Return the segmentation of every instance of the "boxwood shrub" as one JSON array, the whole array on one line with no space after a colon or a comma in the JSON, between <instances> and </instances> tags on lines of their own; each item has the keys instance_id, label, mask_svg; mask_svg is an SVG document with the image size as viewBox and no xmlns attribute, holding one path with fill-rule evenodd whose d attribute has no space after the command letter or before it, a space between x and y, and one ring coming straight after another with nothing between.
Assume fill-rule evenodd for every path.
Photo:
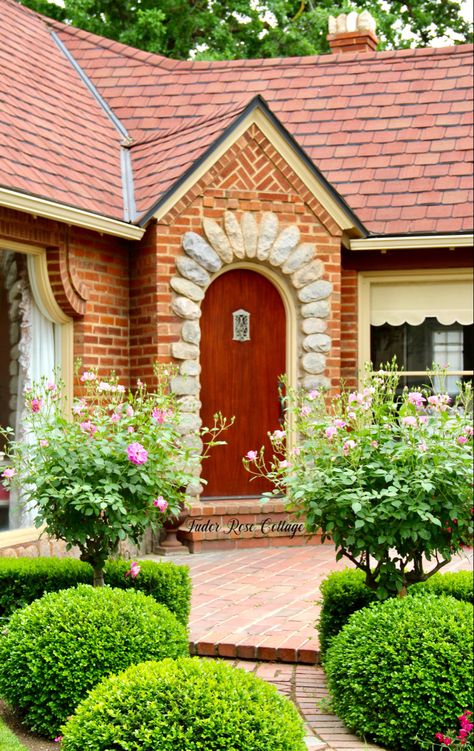
<instances>
[{"instance_id":1,"label":"boxwood shrub","mask_svg":"<svg viewBox=\"0 0 474 751\"><path fill-rule=\"evenodd\" d=\"M417 596L390 599L380 603L375 603L353 614L347 623L333 639L326 655L325 668L335 713L357 734L396 751L414 751L421 747L416 738L429 742L440 729L451 727L463 710L469 708L473 694L472 655L473 631L473 606L449 596L438 596L425 592Z\"/></svg>"},{"instance_id":2,"label":"boxwood shrub","mask_svg":"<svg viewBox=\"0 0 474 751\"><path fill-rule=\"evenodd\" d=\"M23 717L25 724L32 730L48 737L57 737L60 726L73 711L85 694L105 676L142 661L190 654L186 629L166 607L140 592L108 588L94 588L89 585L80 585L76 588L48 594L13 614L7 626L0 634L0 696L8 701Z\"/></svg>"},{"instance_id":3,"label":"boxwood shrub","mask_svg":"<svg viewBox=\"0 0 474 751\"><path fill-rule=\"evenodd\" d=\"M62 751L108 751L113 748L137 751L305 751L303 724L294 706L273 687L250 673L221 662L194 658L180 658L176 661L148 662L134 666L118 675L107 678L90 693L79 706L73 716L62 729L63 739L61 746Z\"/></svg>"},{"instance_id":4,"label":"boxwood shrub","mask_svg":"<svg viewBox=\"0 0 474 751\"><path fill-rule=\"evenodd\" d=\"M7 617L17 609L31 603L45 593L73 587L81 583L92 584L93 578L92 567L88 564L75 559L67 558L61 559L41 557L37 558L0 558L0 617ZM170 562L140 561L141 571L136 579L124 576L131 562L123 560L111 560L106 563L105 572L105 584L123 589L130 588L140 590L151 596L158 602L167 606L184 626L188 624L190 608L191 586L188 567L176 565Z\"/></svg>"},{"instance_id":5,"label":"boxwood shrub","mask_svg":"<svg viewBox=\"0 0 474 751\"><path fill-rule=\"evenodd\" d=\"M321 656L323 660L332 638L338 633L353 613L367 606L371 603L377 601L375 593L364 584L364 573L356 569L344 569L346 570L331 573L322 583L320 589L322 595L320 616L317 625L319 633L319 637ZM439 595L450 595L459 600L474 603L474 575L472 571L462 571L436 574L425 582L413 585L408 590L408 595L412 595L421 591L427 591Z\"/></svg>"}]
</instances>

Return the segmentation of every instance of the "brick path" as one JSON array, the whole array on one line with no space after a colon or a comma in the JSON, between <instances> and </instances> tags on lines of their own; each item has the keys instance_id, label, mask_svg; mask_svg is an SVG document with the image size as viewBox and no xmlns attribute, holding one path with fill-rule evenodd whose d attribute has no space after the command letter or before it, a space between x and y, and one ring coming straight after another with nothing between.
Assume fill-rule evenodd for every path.
<instances>
[{"instance_id":1,"label":"brick path","mask_svg":"<svg viewBox=\"0 0 474 751\"><path fill-rule=\"evenodd\" d=\"M237 667L253 672L261 678L275 685L279 691L289 697L298 708L306 723L307 734L306 741L308 751L331 751L381 751L378 746L363 742L350 733L336 716L328 713L319 707L319 701L327 696L324 674L322 668L318 666L275 663L258 663L251 661L236 661L232 663Z\"/></svg>"},{"instance_id":2,"label":"brick path","mask_svg":"<svg viewBox=\"0 0 474 751\"><path fill-rule=\"evenodd\" d=\"M317 702L326 695L323 670L315 663L320 659L317 632L314 625L319 613L318 599L320 583L330 571L347 567L346 562L336 562L333 545L303 546L209 552L193 555L175 555L166 559L189 566L193 585L190 627L192 653L210 657L222 657L272 683L295 702L308 726L307 747L313 751L366 751L379 748L359 740L349 733L338 718L319 709ZM456 558L443 571L472 570L473 554L471 550L460 558ZM145 558L158 560L158 556L151 555Z\"/></svg>"}]
</instances>

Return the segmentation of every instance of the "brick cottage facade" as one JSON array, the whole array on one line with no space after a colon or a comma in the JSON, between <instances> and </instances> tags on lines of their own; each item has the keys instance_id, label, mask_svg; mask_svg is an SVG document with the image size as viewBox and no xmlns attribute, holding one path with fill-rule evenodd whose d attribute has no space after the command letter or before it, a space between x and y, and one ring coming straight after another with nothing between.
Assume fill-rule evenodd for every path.
<instances>
[{"instance_id":1,"label":"brick cottage facade","mask_svg":"<svg viewBox=\"0 0 474 751\"><path fill-rule=\"evenodd\" d=\"M198 63L171 61L46 19L9 0L0 0L1 35L0 250L1 422L21 426L21 385L59 365L71 395L80 389L72 374L74 359L105 373L115 370L126 385L152 380L152 362L175 362L180 370L172 384L185 412L183 431L191 435L218 410L237 417L223 454L205 465L206 489L195 483L191 518L220 520L221 528L235 517L260 527L260 533L225 536L206 532L182 533L193 551L224 545L296 544L304 541L277 528L287 518L280 502L262 509L254 497L260 492L241 468L242 454L263 443L280 418L277 377L285 371L292 386L337 388L341 377L355 387L364 361L382 361L396 353L415 384L432 360L449 362L453 380L472 377L472 48L467 47L376 52L372 26L331 34L333 54L309 58ZM4 491L1 501L0 555L62 551L46 540L36 543L31 526ZM270 517L276 529L262 533L261 521Z\"/></svg>"}]
</instances>

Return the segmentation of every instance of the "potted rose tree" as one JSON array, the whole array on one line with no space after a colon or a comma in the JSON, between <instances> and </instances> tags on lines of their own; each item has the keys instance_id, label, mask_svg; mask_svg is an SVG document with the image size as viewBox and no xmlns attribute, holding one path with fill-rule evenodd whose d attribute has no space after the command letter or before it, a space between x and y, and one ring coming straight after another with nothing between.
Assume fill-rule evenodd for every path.
<instances>
[{"instance_id":1,"label":"potted rose tree","mask_svg":"<svg viewBox=\"0 0 474 751\"><path fill-rule=\"evenodd\" d=\"M390 595L404 594L410 584L425 580L446 565L457 552L472 541L472 444L471 387L464 386L454 401L446 393L436 394L429 388L416 390L400 389L395 362L376 372L367 369L365 382L360 391L343 390L332 399L324 392L288 391L285 431L276 431L271 437L275 455L266 461L263 451L250 450L243 462L251 472L269 477L278 492L286 495L293 510L305 517L308 531L322 531L323 538L331 538L336 546L338 559L345 557L365 573L365 583L382 599Z\"/></svg>"},{"instance_id":2,"label":"potted rose tree","mask_svg":"<svg viewBox=\"0 0 474 751\"><path fill-rule=\"evenodd\" d=\"M184 490L193 479L203 455L189 448L179 429L180 415L177 402L169 387L170 368L156 367L157 388L151 392L140 380L135 390L127 390L115 377L101 378L96 371L84 371L81 376L85 396L75 399L71 407L67 409L60 384L46 380L34 385L26 394L25 441L9 441L6 450L11 463L3 472L4 482L19 487L24 502L36 508L36 527L44 526L48 535L66 541L68 549L77 545L82 560L90 563L94 570L94 585L103 585L103 567L108 557L116 552L120 542L127 539L138 544L147 528L159 529L167 519L180 514L185 497ZM209 445L218 444L217 435L225 425L225 420L211 430ZM10 440L12 431L7 430L3 432Z\"/></svg>"}]
</instances>

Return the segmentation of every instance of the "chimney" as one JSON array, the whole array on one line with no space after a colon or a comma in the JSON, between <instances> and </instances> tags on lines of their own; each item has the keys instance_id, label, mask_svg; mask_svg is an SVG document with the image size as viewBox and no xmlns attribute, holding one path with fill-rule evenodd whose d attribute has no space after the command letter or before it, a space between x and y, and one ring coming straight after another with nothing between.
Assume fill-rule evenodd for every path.
<instances>
[{"instance_id":1,"label":"chimney","mask_svg":"<svg viewBox=\"0 0 474 751\"><path fill-rule=\"evenodd\" d=\"M341 14L336 18L329 15L329 33L327 37L332 53L370 52L375 51L378 43L378 39L375 34L376 28L376 23L374 19L368 11L364 10L361 14L354 12L347 14Z\"/></svg>"}]
</instances>

